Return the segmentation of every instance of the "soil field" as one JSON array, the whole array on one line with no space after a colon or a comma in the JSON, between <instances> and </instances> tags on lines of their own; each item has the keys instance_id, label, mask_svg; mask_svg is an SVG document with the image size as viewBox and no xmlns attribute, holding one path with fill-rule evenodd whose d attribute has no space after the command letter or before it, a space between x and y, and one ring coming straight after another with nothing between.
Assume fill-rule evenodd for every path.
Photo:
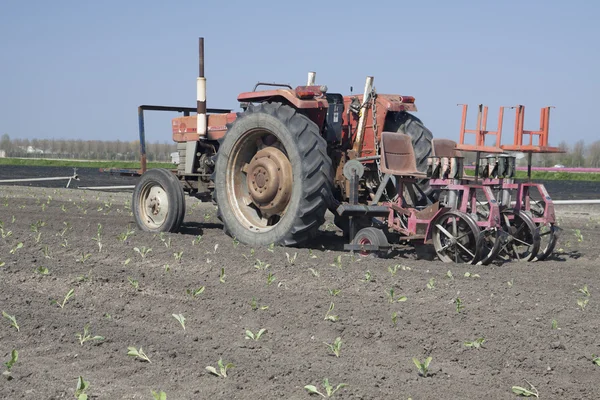
<instances>
[{"instance_id":1,"label":"soil field","mask_svg":"<svg viewBox=\"0 0 600 400\"><path fill-rule=\"evenodd\" d=\"M20 354L9 375L0 376L0 399L73 399L79 375L89 382L89 399L153 399L151 391L164 391L169 399L307 399L321 396L309 394L303 386L314 385L324 394L323 379L327 377L332 385L347 384L332 396L337 399L516 399L510 387L534 385L543 399L595 399L600 397L600 365L593 364L591 355L600 354L600 247L600 213L557 209L563 231L558 255L545 262L529 263L512 262L484 267L417 260L411 247L400 247L393 259L361 258L339 251L343 242L331 222L323 226L321 236L307 248L250 248L224 235L213 206L188 199L186 221L181 233L160 235L142 232L135 226L130 208L130 193L111 194L52 188L0 186L0 309L17 321L18 331L7 317L0 320L0 358L7 363L14 348ZM224 377L215 376L205 369L221 360L234 365ZM432 358L427 376L419 376L412 359ZM77 336L88 324L90 337L101 335L104 339L81 342ZM128 347L142 348L150 362L128 355ZM342 343L338 358L327 347L339 337ZM246 330L255 333L267 329L258 340L246 339ZM480 338L486 339L479 348L464 345ZM185 317L185 328L175 317Z\"/></svg>"},{"instance_id":2,"label":"soil field","mask_svg":"<svg viewBox=\"0 0 600 400\"><path fill-rule=\"evenodd\" d=\"M544 181L536 180L536 182L544 183L554 200L581 199L600 199L600 183L591 181L564 181L550 180ZM123 176L116 174L103 173L95 168L78 168L76 173L80 176L80 181L73 180L70 185L71 188L75 188L89 186L108 186L135 185L139 177ZM63 167L34 167L12 166L0 166L0 180L7 179L49 177L67 177L73 175L73 168ZM65 188L67 181L60 181L29 182L17 184L21 186Z\"/></svg>"}]
</instances>

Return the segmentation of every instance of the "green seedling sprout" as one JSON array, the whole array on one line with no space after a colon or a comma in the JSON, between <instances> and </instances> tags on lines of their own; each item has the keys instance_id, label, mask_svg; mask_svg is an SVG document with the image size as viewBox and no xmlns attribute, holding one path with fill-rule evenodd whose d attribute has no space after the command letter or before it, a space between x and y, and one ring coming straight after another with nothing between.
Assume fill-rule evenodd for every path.
<instances>
[{"instance_id":1,"label":"green seedling sprout","mask_svg":"<svg viewBox=\"0 0 600 400\"><path fill-rule=\"evenodd\" d=\"M226 378L227 376L227 370L235 367L232 363L223 363L223 361L221 357L218 362L218 366L219 370L212 366L206 366L205 369L215 376Z\"/></svg>"},{"instance_id":2,"label":"green seedling sprout","mask_svg":"<svg viewBox=\"0 0 600 400\"><path fill-rule=\"evenodd\" d=\"M131 225L128 225L126 231L121 233L117 236L117 239L122 242L123 242L127 241L129 237L133 235L135 232L135 230L131 229Z\"/></svg>"},{"instance_id":3,"label":"green seedling sprout","mask_svg":"<svg viewBox=\"0 0 600 400\"><path fill-rule=\"evenodd\" d=\"M597 365L600 366L600 357L594 354L592 354L592 362Z\"/></svg>"},{"instance_id":4,"label":"green seedling sprout","mask_svg":"<svg viewBox=\"0 0 600 400\"><path fill-rule=\"evenodd\" d=\"M394 267L390 266L388 267L388 271L389 271L392 277L396 275L397 272L400 268L401 267L400 264L397 264L393 266Z\"/></svg>"},{"instance_id":5,"label":"green seedling sprout","mask_svg":"<svg viewBox=\"0 0 600 400\"><path fill-rule=\"evenodd\" d=\"M468 348L473 348L478 349L482 347L485 340L485 339L481 337L471 341L466 341L464 342L464 346Z\"/></svg>"},{"instance_id":6,"label":"green seedling sprout","mask_svg":"<svg viewBox=\"0 0 600 400\"><path fill-rule=\"evenodd\" d=\"M49 271L47 267L41 266L34 271L42 275L48 275L49 273Z\"/></svg>"},{"instance_id":7,"label":"green seedling sprout","mask_svg":"<svg viewBox=\"0 0 600 400\"><path fill-rule=\"evenodd\" d=\"M342 260L341 255L339 255L334 258L334 263L330 264L330 266L333 266L339 268L337 269L342 269Z\"/></svg>"},{"instance_id":8,"label":"green seedling sprout","mask_svg":"<svg viewBox=\"0 0 600 400\"><path fill-rule=\"evenodd\" d=\"M590 297L591 295L591 294L588 289L588 286L586 285L584 285L584 287L580 289L578 289L579 292L583 294L587 297Z\"/></svg>"},{"instance_id":9,"label":"green seedling sprout","mask_svg":"<svg viewBox=\"0 0 600 400\"><path fill-rule=\"evenodd\" d=\"M179 251L181 252L174 252L173 255L175 259L175 261L180 262L183 254L183 251Z\"/></svg>"},{"instance_id":10,"label":"green seedling sprout","mask_svg":"<svg viewBox=\"0 0 600 400\"><path fill-rule=\"evenodd\" d=\"M202 286L196 289L187 289L186 292L187 295L193 298L195 298L201 294L205 291L205 288L206 287Z\"/></svg>"},{"instance_id":11,"label":"green seedling sprout","mask_svg":"<svg viewBox=\"0 0 600 400\"><path fill-rule=\"evenodd\" d=\"M5 375L9 381L10 380L12 379L11 374L11 370L14 365L18 360L18 351L14 348L11 352L11 358L6 362L4 364L7 370L3 372L3 375Z\"/></svg>"},{"instance_id":12,"label":"green seedling sprout","mask_svg":"<svg viewBox=\"0 0 600 400\"><path fill-rule=\"evenodd\" d=\"M276 279L274 274L270 272L269 272L267 276L267 285L271 285L275 280Z\"/></svg>"},{"instance_id":13,"label":"green seedling sprout","mask_svg":"<svg viewBox=\"0 0 600 400\"><path fill-rule=\"evenodd\" d=\"M165 392L163 391L157 392L153 390L151 390L151 392L155 400L167 400L167 396Z\"/></svg>"},{"instance_id":14,"label":"green seedling sprout","mask_svg":"<svg viewBox=\"0 0 600 400\"><path fill-rule=\"evenodd\" d=\"M366 282L371 282L373 280L373 276L369 269L367 270L364 275L364 277L363 281Z\"/></svg>"},{"instance_id":15,"label":"green seedling sprout","mask_svg":"<svg viewBox=\"0 0 600 400\"><path fill-rule=\"evenodd\" d=\"M97 336L92 336L89 331L89 324L86 324L83 329L83 333L77 333L76 336L79 340L81 347L84 343L88 341L101 341L105 339L103 336L95 335Z\"/></svg>"},{"instance_id":16,"label":"green seedling sprout","mask_svg":"<svg viewBox=\"0 0 600 400\"><path fill-rule=\"evenodd\" d=\"M237 238L233 238L232 242L234 250L236 248L237 248L240 243L240 242Z\"/></svg>"},{"instance_id":17,"label":"green seedling sprout","mask_svg":"<svg viewBox=\"0 0 600 400\"><path fill-rule=\"evenodd\" d=\"M285 252L287 260L290 265L294 265L298 254L295 252L293 256L290 256L289 253Z\"/></svg>"},{"instance_id":18,"label":"green seedling sprout","mask_svg":"<svg viewBox=\"0 0 600 400\"><path fill-rule=\"evenodd\" d=\"M261 270L265 270L269 268L270 266L271 265L258 259L256 259L254 266L257 269Z\"/></svg>"},{"instance_id":19,"label":"green seedling sprout","mask_svg":"<svg viewBox=\"0 0 600 400\"><path fill-rule=\"evenodd\" d=\"M199 244L202 239L202 235L198 235L193 239L192 244L193 245Z\"/></svg>"},{"instance_id":20,"label":"green seedling sprout","mask_svg":"<svg viewBox=\"0 0 600 400\"><path fill-rule=\"evenodd\" d=\"M15 247L10 250L10 254L15 254L17 250L21 249L23 247L23 243L21 242L19 242Z\"/></svg>"},{"instance_id":21,"label":"green seedling sprout","mask_svg":"<svg viewBox=\"0 0 600 400\"><path fill-rule=\"evenodd\" d=\"M341 337L337 337L334 341L333 343L329 343L323 342L327 347L329 351L337 357L340 357L341 348L343 343L341 339Z\"/></svg>"},{"instance_id":22,"label":"green seedling sprout","mask_svg":"<svg viewBox=\"0 0 600 400\"><path fill-rule=\"evenodd\" d=\"M226 276L224 268L221 268L219 279L220 283L224 284L226 281Z\"/></svg>"},{"instance_id":23,"label":"green seedling sprout","mask_svg":"<svg viewBox=\"0 0 600 400\"><path fill-rule=\"evenodd\" d=\"M131 287L132 287L136 290L139 290L139 281L134 279L130 277L128 277L128 281Z\"/></svg>"},{"instance_id":24,"label":"green seedling sprout","mask_svg":"<svg viewBox=\"0 0 600 400\"><path fill-rule=\"evenodd\" d=\"M102 238L102 224L98 223L97 228L97 232L96 237L92 238L92 240L96 241L99 249L98 252L101 252L103 246L101 242Z\"/></svg>"},{"instance_id":25,"label":"green seedling sprout","mask_svg":"<svg viewBox=\"0 0 600 400\"><path fill-rule=\"evenodd\" d=\"M328 321L335 322L339 320L339 317L336 315L332 315L331 313L334 309L335 306L333 302L331 302L328 310L324 318L324 320Z\"/></svg>"},{"instance_id":26,"label":"green seedling sprout","mask_svg":"<svg viewBox=\"0 0 600 400\"><path fill-rule=\"evenodd\" d=\"M514 284L514 279L511 279L511 281L507 281L507 286L508 284L509 288L512 288Z\"/></svg>"},{"instance_id":27,"label":"green seedling sprout","mask_svg":"<svg viewBox=\"0 0 600 400\"><path fill-rule=\"evenodd\" d=\"M250 339L256 341L258 341L263 334L267 331L265 328L261 328L256 334L249 330L246 330L245 333L245 337L246 339Z\"/></svg>"},{"instance_id":28,"label":"green seedling sprout","mask_svg":"<svg viewBox=\"0 0 600 400\"><path fill-rule=\"evenodd\" d=\"M435 289L435 278L431 277L426 285L427 288L432 290Z\"/></svg>"},{"instance_id":29,"label":"green seedling sprout","mask_svg":"<svg viewBox=\"0 0 600 400\"><path fill-rule=\"evenodd\" d=\"M267 250L272 253L274 253L275 244L273 243L272 243L268 246Z\"/></svg>"},{"instance_id":30,"label":"green seedling sprout","mask_svg":"<svg viewBox=\"0 0 600 400\"><path fill-rule=\"evenodd\" d=\"M473 278L480 278L480 275L478 274L473 274L469 272L465 272L464 277L468 278L472 277Z\"/></svg>"},{"instance_id":31,"label":"green seedling sprout","mask_svg":"<svg viewBox=\"0 0 600 400\"><path fill-rule=\"evenodd\" d=\"M431 360L432 362L432 357L427 357L423 363L419 362L421 361L415 357L412 358L413 362L417 368L420 375L424 377L427 377L429 372L429 367Z\"/></svg>"},{"instance_id":32,"label":"green seedling sprout","mask_svg":"<svg viewBox=\"0 0 600 400\"><path fill-rule=\"evenodd\" d=\"M555 319L553 319L551 325L551 329L556 330L558 330L559 329L557 320Z\"/></svg>"},{"instance_id":33,"label":"green seedling sprout","mask_svg":"<svg viewBox=\"0 0 600 400\"><path fill-rule=\"evenodd\" d=\"M73 298L75 294L74 289L70 289L63 299L62 303L60 303L56 300L52 300L53 305L54 304L56 304L62 309L63 309L68 301L72 298Z\"/></svg>"},{"instance_id":34,"label":"green seedling sprout","mask_svg":"<svg viewBox=\"0 0 600 400\"><path fill-rule=\"evenodd\" d=\"M578 242L583 242L584 239L580 229L574 229L573 231L576 238Z\"/></svg>"},{"instance_id":35,"label":"green seedling sprout","mask_svg":"<svg viewBox=\"0 0 600 400\"><path fill-rule=\"evenodd\" d=\"M583 312L584 310L587 305L589 301L589 299L578 299L577 302L578 305Z\"/></svg>"},{"instance_id":36,"label":"green seedling sprout","mask_svg":"<svg viewBox=\"0 0 600 400\"><path fill-rule=\"evenodd\" d=\"M397 312L393 312L391 316L392 321L393 325L393 326L397 326L397 320L398 316Z\"/></svg>"},{"instance_id":37,"label":"green seedling sprout","mask_svg":"<svg viewBox=\"0 0 600 400\"><path fill-rule=\"evenodd\" d=\"M127 355L133 357L138 358L149 363L151 363L150 359L149 358L144 352L141 346L139 350L132 346L130 346L129 348L128 346L128 351Z\"/></svg>"},{"instance_id":38,"label":"green seedling sprout","mask_svg":"<svg viewBox=\"0 0 600 400\"><path fill-rule=\"evenodd\" d=\"M320 275L319 271L313 268L309 268L309 270L314 277L320 277Z\"/></svg>"},{"instance_id":39,"label":"green seedling sprout","mask_svg":"<svg viewBox=\"0 0 600 400\"><path fill-rule=\"evenodd\" d=\"M49 259L52 258L50 254L49 246L48 245L44 245L42 249L42 254L43 254L45 258Z\"/></svg>"},{"instance_id":40,"label":"green seedling sprout","mask_svg":"<svg viewBox=\"0 0 600 400\"><path fill-rule=\"evenodd\" d=\"M456 312L459 313L465 308L463 304L461 299L457 297L454 302L455 302L456 306Z\"/></svg>"},{"instance_id":41,"label":"green seedling sprout","mask_svg":"<svg viewBox=\"0 0 600 400\"><path fill-rule=\"evenodd\" d=\"M333 396L338 390L347 386L347 384L343 383L338 384L335 388L330 384L328 378L325 378L323 382L323 386L325 389L325 394L319 392L315 385L307 385L303 388L308 391L309 394L317 394L325 398L329 398Z\"/></svg>"},{"instance_id":42,"label":"green seedling sprout","mask_svg":"<svg viewBox=\"0 0 600 400\"><path fill-rule=\"evenodd\" d=\"M91 256L91 254L87 253L81 252L81 256L77 259L76 258L76 262L78 262L85 263Z\"/></svg>"},{"instance_id":43,"label":"green seedling sprout","mask_svg":"<svg viewBox=\"0 0 600 400\"><path fill-rule=\"evenodd\" d=\"M161 241L165 246L165 247L170 248L171 246L171 238L169 237L165 237L165 232L160 232L159 237L159 238Z\"/></svg>"},{"instance_id":44,"label":"green seedling sprout","mask_svg":"<svg viewBox=\"0 0 600 400\"><path fill-rule=\"evenodd\" d=\"M83 376L79 376L78 379L76 388L75 393L75 397L79 400L87 400L88 396L86 392L89 386L89 382L84 380Z\"/></svg>"},{"instance_id":45,"label":"green seedling sprout","mask_svg":"<svg viewBox=\"0 0 600 400\"><path fill-rule=\"evenodd\" d=\"M124 265L128 265L131 261L131 258L126 258L128 259L124 260L122 264Z\"/></svg>"},{"instance_id":46,"label":"green seedling sprout","mask_svg":"<svg viewBox=\"0 0 600 400\"><path fill-rule=\"evenodd\" d=\"M539 398L539 393L535 387L529 382L525 380L530 387L529 389L524 388L519 386L512 386L512 392L520 396L527 397L532 397Z\"/></svg>"},{"instance_id":47,"label":"green seedling sprout","mask_svg":"<svg viewBox=\"0 0 600 400\"><path fill-rule=\"evenodd\" d=\"M403 302L407 301L407 297L405 296L399 296L397 299L395 296L395 292L394 288L390 288L388 292L386 292L386 293L388 297L388 302L390 303L399 302Z\"/></svg>"},{"instance_id":48,"label":"green seedling sprout","mask_svg":"<svg viewBox=\"0 0 600 400\"><path fill-rule=\"evenodd\" d=\"M328 289L329 295L334 297L338 295L341 291L341 289Z\"/></svg>"},{"instance_id":49,"label":"green seedling sprout","mask_svg":"<svg viewBox=\"0 0 600 400\"><path fill-rule=\"evenodd\" d=\"M0 235L1 235L4 240L12 235L12 231L6 231L2 228L0 228Z\"/></svg>"},{"instance_id":50,"label":"green seedling sprout","mask_svg":"<svg viewBox=\"0 0 600 400\"><path fill-rule=\"evenodd\" d=\"M183 329L183 330L187 329L185 328L185 324L186 318L181 314L172 314L173 317L179 322Z\"/></svg>"},{"instance_id":51,"label":"green seedling sprout","mask_svg":"<svg viewBox=\"0 0 600 400\"><path fill-rule=\"evenodd\" d=\"M35 238L35 243L39 243L40 241L42 232L39 232Z\"/></svg>"},{"instance_id":52,"label":"green seedling sprout","mask_svg":"<svg viewBox=\"0 0 600 400\"><path fill-rule=\"evenodd\" d=\"M449 279L453 280L454 278L452 273L451 270L448 270L446 274L446 277Z\"/></svg>"},{"instance_id":53,"label":"green seedling sprout","mask_svg":"<svg viewBox=\"0 0 600 400\"><path fill-rule=\"evenodd\" d=\"M6 263L4 261L0 261L0 267L4 267Z\"/></svg>"},{"instance_id":54,"label":"green seedling sprout","mask_svg":"<svg viewBox=\"0 0 600 400\"><path fill-rule=\"evenodd\" d=\"M145 258L148 254L148 253L152 252L152 249L145 246L140 247L142 248L135 247L132 249L136 252L143 258Z\"/></svg>"},{"instance_id":55,"label":"green seedling sprout","mask_svg":"<svg viewBox=\"0 0 600 400\"><path fill-rule=\"evenodd\" d=\"M308 256L309 254L309 258L314 259L315 259L318 257L314 254L313 253L312 249L309 249Z\"/></svg>"},{"instance_id":56,"label":"green seedling sprout","mask_svg":"<svg viewBox=\"0 0 600 400\"><path fill-rule=\"evenodd\" d=\"M3 317L7 319L10 323L12 327L14 327L17 331L18 333L20 330L20 328L16 320L16 317L10 315L4 311L2 311L2 313Z\"/></svg>"},{"instance_id":57,"label":"green seedling sprout","mask_svg":"<svg viewBox=\"0 0 600 400\"><path fill-rule=\"evenodd\" d=\"M250 303L252 310L266 310L270 307L264 305L260 306L257 299L254 297L253 297Z\"/></svg>"}]
</instances>

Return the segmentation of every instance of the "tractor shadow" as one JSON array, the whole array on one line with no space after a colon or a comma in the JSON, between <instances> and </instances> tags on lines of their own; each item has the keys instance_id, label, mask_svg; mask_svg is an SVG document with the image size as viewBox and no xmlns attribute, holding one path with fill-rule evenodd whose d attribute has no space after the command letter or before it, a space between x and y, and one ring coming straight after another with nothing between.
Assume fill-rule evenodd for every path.
<instances>
[{"instance_id":1,"label":"tractor shadow","mask_svg":"<svg viewBox=\"0 0 600 400\"><path fill-rule=\"evenodd\" d=\"M189 235L193 236L204 235L204 229L210 229L208 230L214 229L223 230L223 224L219 223L210 223L188 222L184 222L181 226L179 230L179 234Z\"/></svg>"}]
</instances>

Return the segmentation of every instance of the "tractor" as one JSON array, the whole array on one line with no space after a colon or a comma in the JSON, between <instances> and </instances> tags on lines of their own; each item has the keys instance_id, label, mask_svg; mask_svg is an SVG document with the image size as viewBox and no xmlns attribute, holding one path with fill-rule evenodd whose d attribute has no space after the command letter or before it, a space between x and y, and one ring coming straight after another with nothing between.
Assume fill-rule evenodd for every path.
<instances>
[{"instance_id":1,"label":"tractor","mask_svg":"<svg viewBox=\"0 0 600 400\"><path fill-rule=\"evenodd\" d=\"M425 173L431 150L432 134L412 112L417 111L414 96L376 93L372 77L368 77L362 95L330 93L325 85L315 85L315 73L309 73L307 85L294 87L284 84L258 82L252 91L238 94L241 112L206 109L206 79L204 75L204 39L199 39L199 76L197 80L197 115L186 115L172 119L172 133L179 155L178 170L152 169L145 172L135 187L132 205L136 222L142 230L156 232L177 232L184 218L186 193L205 201L214 201L226 233L243 243L254 246L274 244L288 246L297 246L316 236L328 209L334 213L336 225L348 234L348 218L341 217L334 212L340 204L348 200L351 191L360 204L375 204L395 185L391 181L377 193L383 178L380 166L380 139L383 131L410 135L418 169ZM435 194L425 179L418 182L419 189L415 196L415 202L426 202ZM351 190L349 176L358 169L361 173L356 190ZM367 228L372 222L367 218L357 218L354 225Z\"/></svg>"}]
</instances>

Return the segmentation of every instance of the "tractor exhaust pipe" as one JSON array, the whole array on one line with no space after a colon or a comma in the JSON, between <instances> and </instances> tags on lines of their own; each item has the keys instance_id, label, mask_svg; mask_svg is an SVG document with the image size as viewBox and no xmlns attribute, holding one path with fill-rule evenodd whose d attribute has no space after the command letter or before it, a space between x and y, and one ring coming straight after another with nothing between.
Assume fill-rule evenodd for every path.
<instances>
[{"instance_id":1,"label":"tractor exhaust pipe","mask_svg":"<svg viewBox=\"0 0 600 400\"><path fill-rule=\"evenodd\" d=\"M364 138L364 132L366 124L367 110L367 106L369 101L373 86L374 77L368 76L365 83L363 98L363 102L361 108L359 120L357 128L357 133L355 142L353 147L356 157L360 157L360 154L362 150L362 146Z\"/></svg>"},{"instance_id":2,"label":"tractor exhaust pipe","mask_svg":"<svg viewBox=\"0 0 600 400\"><path fill-rule=\"evenodd\" d=\"M207 129L206 104L206 80L204 70L204 39L202 36L199 40L199 76L197 79L197 132L199 136L199 139L206 139Z\"/></svg>"},{"instance_id":3,"label":"tractor exhaust pipe","mask_svg":"<svg viewBox=\"0 0 600 400\"><path fill-rule=\"evenodd\" d=\"M312 72L312 71L308 73L307 87L308 86L314 86L316 81L316 72Z\"/></svg>"}]
</instances>

